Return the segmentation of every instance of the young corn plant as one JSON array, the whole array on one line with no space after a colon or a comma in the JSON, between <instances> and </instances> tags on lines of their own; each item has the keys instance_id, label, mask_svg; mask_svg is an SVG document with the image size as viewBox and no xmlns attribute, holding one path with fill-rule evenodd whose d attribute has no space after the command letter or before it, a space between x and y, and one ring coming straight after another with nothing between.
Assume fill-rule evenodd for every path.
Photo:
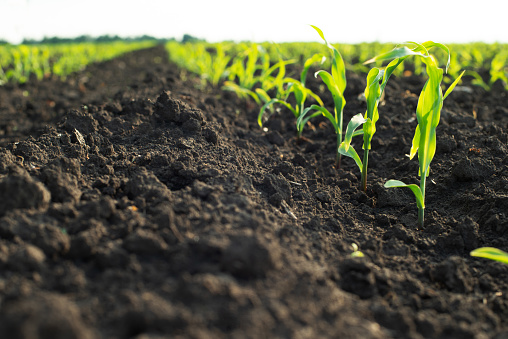
<instances>
[{"instance_id":1,"label":"young corn plant","mask_svg":"<svg viewBox=\"0 0 508 339\"><path fill-rule=\"evenodd\" d=\"M347 85L345 69L345 65L341 55L338 50L334 47L326 40L322 31L318 27L311 25L317 32L324 41L326 46L332 51L332 60L331 73L321 70L315 73L315 78L319 75L332 95L334 103L334 114L331 114L324 106L312 105L304 110L298 118L297 123L297 130L302 130L306 123L311 119L320 115L324 115L331 123L337 136L337 148L335 164L335 168L340 168L341 155L338 151L338 147L342 143L343 133L342 135L343 121L343 111L346 101L343 93ZM360 135L360 133L354 135Z\"/></svg>"},{"instance_id":2,"label":"young corn plant","mask_svg":"<svg viewBox=\"0 0 508 339\"><path fill-rule=\"evenodd\" d=\"M224 82L223 90L235 92L237 96L243 99L250 97L259 105L271 99L266 92L273 88L280 88L285 75L287 65L295 62L295 60L282 60L280 57L278 62L270 67L270 56L258 44L253 44L249 47L245 47L244 51L238 54L234 59L232 65L228 68L229 76L229 80ZM277 76L271 75L278 69Z\"/></svg>"},{"instance_id":3,"label":"young corn plant","mask_svg":"<svg viewBox=\"0 0 508 339\"><path fill-rule=\"evenodd\" d=\"M217 87L222 79L225 77L228 64L231 58L227 53L227 47L224 43L219 43L214 46L215 47L213 53L212 53L205 49L202 50L202 59L200 59L202 65L202 69L201 74L204 79L210 83L213 87Z\"/></svg>"},{"instance_id":4,"label":"young corn plant","mask_svg":"<svg viewBox=\"0 0 508 339\"><path fill-rule=\"evenodd\" d=\"M236 93L239 98L246 99L250 96L259 105L261 102L254 89L254 85L258 82L255 76L256 71L259 69L258 62L260 51L260 47L256 44L252 44L243 46L243 51L239 53L234 57L231 65L228 69L228 80L224 82L223 90L230 91ZM264 60L268 58L262 54L261 58ZM265 66L266 62L261 64Z\"/></svg>"},{"instance_id":5,"label":"young corn plant","mask_svg":"<svg viewBox=\"0 0 508 339\"><path fill-rule=\"evenodd\" d=\"M504 51L500 52L492 59L490 67L490 85L493 85L498 79L502 81L506 90L508 90L508 53L505 49Z\"/></svg>"},{"instance_id":6,"label":"young corn plant","mask_svg":"<svg viewBox=\"0 0 508 339\"><path fill-rule=\"evenodd\" d=\"M275 88L279 94L280 88L283 81L286 70L286 66L294 61L291 60L287 61L279 60L279 62L267 69L260 76L254 77L255 81L250 88L244 87L239 83L235 83L234 81L225 81L222 90L231 91L236 93L239 98L246 99L250 96L258 105L272 100L267 92ZM272 76L272 73L278 69L278 73L277 76ZM256 88L254 88L255 84Z\"/></svg>"},{"instance_id":7,"label":"young corn plant","mask_svg":"<svg viewBox=\"0 0 508 339\"><path fill-rule=\"evenodd\" d=\"M367 177L368 159L372 138L376 131L376 123L379 117L378 106L383 93L389 78L393 72L404 60L400 58L396 58L383 70L379 68L374 68L370 70L367 76L367 84L364 93L367 103L367 109L364 115L360 114L355 115L348 124L343 142L339 146L338 150L340 154L353 158L361 172L361 188L365 193L367 184ZM363 124L363 147L364 152L362 161L356 151L351 145L352 139L357 128Z\"/></svg>"},{"instance_id":8,"label":"young corn plant","mask_svg":"<svg viewBox=\"0 0 508 339\"><path fill-rule=\"evenodd\" d=\"M166 48L173 62L183 68L200 75L203 86L207 83L212 85L213 87L217 87L221 81L226 75L227 66L230 61L231 57L228 53L231 46L225 43L209 44L200 42L198 43L189 43L183 44L173 41L166 44Z\"/></svg>"},{"instance_id":9,"label":"young corn plant","mask_svg":"<svg viewBox=\"0 0 508 339\"><path fill-rule=\"evenodd\" d=\"M426 72L429 77L424 86L419 97L416 112L418 124L415 131L410 152L410 160L418 153L419 166L420 186L413 184L407 184L398 180L388 180L384 186L388 188L399 187L407 187L414 193L418 209L418 226L424 227L425 194L426 180L429 175L430 168L430 164L435 154L436 148L436 129L439 123L440 115L444 100L452 91L464 73L464 72L451 84L443 96L441 85L443 78L443 69L438 67L436 59L428 51L435 47L442 49L448 54L447 71L450 60L450 53L448 48L442 44L429 41L422 44L412 42L416 47L412 49L405 47L397 48L390 52L378 56L368 61L384 60L396 58L403 58L413 55L419 57L426 66Z\"/></svg>"},{"instance_id":10,"label":"young corn plant","mask_svg":"<svg viewBox=\"0 0 508 339\"><path fill-rule=\"evenodd\" d=\"M278 94L284 97L282 98L278 97L270 99L266 93L266 98L269 98L261 108L258 117L258 123L262 128L263 124L263 117L266 110L270 108L275 104L281 104L290 110L294 115L297 120L305 108L305 103L308 96L313 97L322 107L323 103L319 96L318 96L309 89L305 87L306 79L308 71L311 65L317 62L321 61L321 64L326 58L320 54L316 54L306 60L302 71L300 75L300 80L289 78L284 78L276 82L279 83L287 84L287 90L283 91L279 89ZM295 98L295 104L294 106L287 102L288 98L291 93L293 93ZM297 127L297 138L301 138L302 129ZM279 75L282 73L279 70Z\"/></svg>"}]
</instances>

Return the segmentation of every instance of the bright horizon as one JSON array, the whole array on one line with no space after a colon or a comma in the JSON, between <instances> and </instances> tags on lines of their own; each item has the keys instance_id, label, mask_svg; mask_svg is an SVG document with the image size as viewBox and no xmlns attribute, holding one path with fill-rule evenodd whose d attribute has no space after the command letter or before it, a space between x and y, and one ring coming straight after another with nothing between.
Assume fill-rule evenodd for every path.
<instances>
[{"instance_id":1,"label":"bright horizon","mask_svg":"<svg viewBox=\"0 0 508 339\"><path fill-rule=\"evenodd\" d=\"M185 33L212 42L230 40L237 41L248 40L257 42L266 41L282 42L307 41L321 41L318 35L307 25L312 24L321 27L328 41L347 43L372 42L376 41L397 43L410 40L420 42L431 40L444 43L460 43L481 41L489 43L497 42L508 43L508 33L504 25L505 17L508 12L508 2L496 0L483 0L480 5L457 5L456 1L426 0L426 7L418 6L399 0L394 0L389 3L370 0L354 3L350 1L277 1L258 0L251 8L245 3L228 0L206 1L189 0L185 2L177 1L150 0L132 2L115 0L92 0L85 2L57 0L1 0L0 7L3 17L0 23L0 39L19 44L24 38L39 40L46 37L72 38L83 35L95 37L103 35L118 35L123 38L148 35L160 38L172 38L181 39ZM424 18L433 18L432 23L427 25ZM418 13L418 18L412 13Z\"/></svg>"}]
</instances>

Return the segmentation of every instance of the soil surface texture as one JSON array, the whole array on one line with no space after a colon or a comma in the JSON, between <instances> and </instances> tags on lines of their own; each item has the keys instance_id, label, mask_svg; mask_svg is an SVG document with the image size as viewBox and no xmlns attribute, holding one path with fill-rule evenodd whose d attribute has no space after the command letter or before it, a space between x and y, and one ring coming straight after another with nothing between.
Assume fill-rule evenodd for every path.
<instances>
[{"instance_id":1,"label":"soil surface texture","mask_svg":"<svg viewBox=\"0 0 508 339\"><path fill-rule=\"evenodd\" d=\"M235 94L202 87L200 81L169 63L164 48L159 46L93 65L63 81L52 79L0 87L0 338L18 339L169 338L508 338L508 265L469 256L472 249L488 245L508 251L508 92L496 84L490 93L465 82L446 99L437 131L437 150L426 186L426 227L417 228L417 207L410 189L384 189L383 184L390 178L418 184L418 161L407 158L416 126L415 109L425 78L412 76L391 78L387 87L370 155L367 193L360 191L359 169L351 158L343 158L340 170L333 168L336 136L325 119L316 119L304 129L302 140L297 141L294 116L284 109L274 113L261 129L256 122L259 106L238 99ZM344 126L354 114L365 111L367 105L359 97L365 86L365 75L348 74ZM309 77L308 84L330 107L334 102L320 80ZM365 257L352 257L355 243ZM353 145L361 153L360 138Z\"/></svg>"}]
</instances>

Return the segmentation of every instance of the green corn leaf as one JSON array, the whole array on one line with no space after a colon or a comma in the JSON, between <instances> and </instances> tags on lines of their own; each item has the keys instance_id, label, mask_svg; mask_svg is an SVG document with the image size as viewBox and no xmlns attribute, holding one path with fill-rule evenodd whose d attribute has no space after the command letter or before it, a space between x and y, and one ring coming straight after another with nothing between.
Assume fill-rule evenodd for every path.
<instances>
[{"instance_id":1,"label":"green corn leaf","mask_svg":"<svg viewBox=\"0 0 508 339\"><path fill-rule=\"evenodd\" d=\"M496 248L490 247L483 247L473 250L470 254L471 256L485 258L508 264L508 253L505 252Z\"/></svg>"},{"instance_id":2,"label":"green corn leaf","mask_svg":"<svg viewBox=\"0 0 508 339\"><path fill-rule=\"evenodd\" d=\"M339 145L338 152L343 155L353 158L358 167L362 172L362 162L355 149L351 145L352 140L354 133L356 129L367 121L360 112L359 114L353 116L347 126L344 138L344 141Z\"/></svg>"},{"instance_id":3,"label":"green corn leaf","mask_svg":"<svg viewBox=\"0 0 508 339\"><path fill-rule=\"evenodd\" d=\"M297 120L297 130L301 133L306 123L312 118L320 115L324 115L332 124L336 133L338 130L338 126L333 115L325 108L321 106L316 105L312 105L304 110L300 115ZM313 111L317 111L312 114L308 115Z\"/></svg>"},{"instance_id":4,"label":"green corn leaf","mask_svg":"<svg viewBox=\"0 0 508 339\"><path fill-rule=\"evenodd\" d=\"M272 105L276 103L281 104L288 108L290 110L296 115L296 112L292 106L286 102L282 100L275 98L268 101L262 106L258 115L258 123L261 128L263 125L262 118L267 108L272 106Z\"/></svg>"},{"instance_id":5,"label":"green corn leaf","mask_svg":"<svg viewBox=\"0 0 508 339\"><path fill-rule=\"evenodd\" d=\"M353 133L353 137L360 136L364 134L363 130L358 130Z\"/></svg>"},{"instance_id":6,"label":"green corn leaf","mask_svg":"<svg viewBox=\"0 0 508 339\"><path fill-rule=\"evenodd\" d=\"M229 71L230 72L228 77L229 81L233 81L232 82L236 80L239 84L243 86L246 82L245 77L245 71L243 67L243 59L238 56L237 56L233 62L234 63L230 66Z\"/></svg>"},{"instance_id":7,"label":"green corn leaf","mask_svg":"<svg viewBox=\"0 0 508 339\"><path fill-rule=\"evenodd\" d=\"M369 71L367 78L367 84L364 95L367 101L367 111L365 115L368 121L363 125L364 141L363 149L371 150L371 140L376 131L375 125L379 117L378 109L378 105L389 78L393 72L404 60L400 58L397 58L389 63L385 70L381 70L378 68L374 68ZM380 85L381 78L382 80Z\"/></svg>"},{"instance_id":8,"label":"green corn leaf","mask_svg":"<svg viewBox=\"0 0 508 339\"><path fill-rule=\"evenodd\" d=\"M443 44L439 43L436 43L432 41L428 41L421 44L428 50L429 50L434 47L436 47L440 48L447 53L447 61L445 69L445 73L447 73L449 68L451 59L450 55L450 51L448 47Z\"/></svg>"},{"instance_id":9,"label":"green corn leaf","mask_svg":"<svg viewBox=\"0 0 508 339\"><path fill-rule=\"evenodd\" d=\"M423 195L421 189L420 191L420 187L415 184L405 184L404 182L397 180L388 180L384 185L385 188L389 188L406 187L410 189L414 193L416 200L417 205L419 209L423 209L425 208Z\"/></svg>"},{"instance_id":10,"label":"green corn leaf","mask_svg":"<svg viewBox=\"0 0 508 339\"><path fill-rule=\"evenodd\" d=\"M338 152L343 155L350 157L354 160L361 172L363 167L363 164L358 154L354 148L352 147L350 147L346 150L344 146L343 147L344 143L341 143L341 144L338 149Z\"/></svg>"},{"instance_id":11,"label":"green corn leaf","mask_svg":"<svg viewBox=\"0 0 508 339\"><path fill-rule=\"evenodd\" d=\"M225 81L224 84L223 89L228 91L232 91L236 93L240 98L245 99L249 96L253 98L256 103L256 104L261 105L261 102L259 98L256 93L249 89L245 88L242 87L235 83L231 81Z\"/></svg>"},{"instance_id":12,"label":"green corn leaf","mask_svg":"<svg viewBox=\"0 0 508 339\"><path fill-rule=\"evenodd\" d=\"M308 96L310 96L316 100L319 104L319 105L323 106L324 104L321 98L309 89L307 88L305 88L305 90Z\"/></svg>"},{"instance_id":13,"label":"green corn leaf","mask_svg":"<svg viewBox=\"0 0 508 339\"><path fill-rule=\"evenodd\" d=\"M465 69L457 78L449 87L445 93L443 97L443 100L451 93L460 80L463 75L464 75L465 71Z\"/></svg>"},{"instance_id":14,"label":"green corn leaf","mask_svg":"<svg viewBox=\"0 0 508 339\"><path fill-rule=\"evenodd\" d=\"M343 146L344 151L347 152L350 147L355 130L360 126L368 121L368 119L365 119L361 113L359 113L352 117L352 118L348 124L346 130L344 137L344 141L341 143L341 147Z\"/></svg>"},{"instance_id":15,"label":"green corn leaf","mask_svg":"<svg viewBox=\"0 0 508 339\"><path fill-rule=\"evenodd\" d=\"M337 49L333 48L334 57L332 61L332 75L338 88L339 88L340 93L343 93L347 85L346 74L345 69L345 65L341 55L340 54Z\"/></svg>"},{"instance_id":16,"label":"green corn leaf","mask_svg":"<svg viewBox=\"0 0 508 339\"><path fill-rule=\"evenodd\" d=\"M330 45L325 38L323 33L322 30L317 27L313 25L309 25L314 28L320 36L325 42L325 43L329 48L333 48L334 47Z\"/></svg>"},{"instance_id":17,"label":"green corn leaf","mask_svg":"<svg viewBox=\"0 0 508 339\"><path fill-rule=\"evenodd\" d=\"M287 84L287 87L283 94L282 92L279 97L284 99L286 102L289 96L293 91L293 85L299 81L288 77L283 79L283 84Z\"/></svg>"},{"instance_id":18,"label":"green corn leaf","mask_svg":"<svg viewBox=\"0 0 508 339\"><path fill-rule=\"evenodd\" d=\"M289 84L293 84L299 82L299 81L294 78L289 77L285 77L283 80L283 82Z\"/></svg>"},{"instance_id":19,"label":"green corn leaf","mask_svg":"<svg viewBox=\"0 0 508 339\"><path fill-rule=\"evenodd\" d=\"M419 99L416 112L420 134L418 148L418 156L420 168L420 175L428 176L428 170L431 162L435 154L436 148L436 128L440 119L440 113L443 103L442 91L440 86L442 81L443 74L443 70L436 67L433 62L427 62L427 71L429 78L425 84Z\"/></svg>"},{"instance_id":20,"label":"green corn leaf","mask_svg":"<svg viewBox=\"0 0 508 339\"><path fill-rule=\"evenodd\" d=\"M264 89L260 88L256 88L255 91L255 92L261 100L263 100L265 103L271 100L270 96L267 93Z\"/></svg>"},{"instance_id":21,"label":"green corn leaf","mask_svg":"<svg viewBox=\"0 0 508 339\"><path fill-rule=\"evenodd\" d=\"M483 88L484 90L489 91L490 91L490 86L486 83L478 72L471 70L465 70L465 74L474 78L471 82L471 84L479 86Z\"/></svg>"},{"instance_id":22,"label":"green corn leaf","mask_svg":"<svg viewBox=\"0 0 508 339\"><path fill-rule=\"evenodd\" d=\"M406 44L411 44L416 46L412 48L412 51L422 53L422 56L427 57L431 56L430 55L428 51L427 47L424 46L424 44L422 44L412 41L407 41Z\"/></svg>"},{"instance_id":23,"label":"green corn leaf","mask_svg":"<svg viewBox=\"0 0 508 339\"><path fill-rule=\"evenodd\" d=\"M325 55L319 54L314 54L314 55L305 61L303 69L301 73L300 82L301 82L303 86L305 86L307 73L311 65L317 62L323 63L326 59Z\"/></svg>"},{"instance_id":24,"label":"green corn leaf","mask_svg":"<svg viewBox=\"0 0 508 339\"><path fill-rule=\"evenodd\" d=\"M260 77L260 81L263 81L269 78L273 72L277 69L279 70L273 81L274 84L282 83L283 79L285 78L286 70L286 66L288 65L296 62L296 60L289 60L285 61L279 58L279 62L274 65L266 70Z\"/></svg>"},{"instance_id":25,"label":"green corn leaf","mask_svg":"<svg viewBox=\"0 0 508 339\"><path fill-rule=\"evenodd\" d=\"M387 65L387 66L384 71L382 84L381 85L381 92L383 92L387 84L390 77L395 70L404 60L404 58L398 58L393 60Z\"/></svg>"},{"instance_id":26,"label":"green corn leaf","mask_svg":"<svg viewBox=\"0 0 508 339\"><path fill-rule=\"evenodd\" d=\"M378 68L374 68L370 70L367 76L367 84L366 88L364 92L367 103L367 110L365 114L366 121L363 127L364 135L364 140L363 149L371 150L371 142L372 138L376 131L375 123L376 123L379 117L378 110L378 106L381 95L380 81L383 77L384 72Z\"/></svg>"},{"instance_id":27,"label":"green corn leaf","mask_svg":"<svg viewBox=\"0 0 508 339\"><path fill-rule=\"evenodd\" d=\"M246 83L245 88L251 89L254 84L255 84L254 75L256 71L259 52L258 46L255 44L251 44L253 45L249 48L248 48L246 52L247 56L247 62L245 68L246 79Z\"/></svg>"},{"instance_id":28,"label":"green corn leaf","mask_svg":"<svg viewBox=\"0 0 508 339\"><path fill-rule=\"evenodd\" d=\"M315 73L315 77L320 76L332 95L337 113L341 114L342 111L346 103L346 101L342 93L337 85L334 80L331 74L326 71L322 70ZM335 121L335 122L337 126L338 121Z\"/></svg>"},{"instance_id":29,"label":"green corn leaf","mask_svg":"<svg viewBox=\"0 0 508 339\"><path fill-rule=\"evenodd\" d=\"M293 94L294 92L296 102L295 109L297 113L296 118L301 114L303 109L303 105L305 101L307 96L307 91L306 93L305 89L300 82L298 82L293 84Z\"/></svg>"},{"instance_id":30,"label":"green corn leaf","mask_svg":"<svg viewBox=\"0 0 508 339\"><path fill-rule=\"evenodd\" d=\"M417 125L413 139L409 157L411 159L415 158L414 157L417 153L419 147L420 139L420 129L419 125Z\"/></svg>"},{"instance_id":31,"label":"green corn leaf","mask_svg":"<svg viewBox=\"0 0 508 339\"><path fill-rule=\"evenodd\" d=\"M282 78L284 77L285 73L285 67L284 67L286 64L283 60L279 58L279 62L268 68L265 68L265 70L262 75L262 77L267 77L271 75L276 69L279 69L279 74L280 74L282 70L282 74L283 72ZM268 61L268 65L269 63L269 59L267 59Z\"/></svg>"},{"instance_id":32,"label":"green corn leaf","mask_svg":"<svg viewBox=\"0 0 508 339\"><path fill-rule=\"evenodd\" d=\"M343 93L345 89L347 84L345 70L345 65L342 57L338 50L334 47L326 40L322 31L318 27L311 25L318 33L323 40L324 40L327 47L331 49L333 54L332 66L331 73L335 83L341 94Z\"/></svg>"},{"instance_id":33,"label":"green corn leaf","mask_svg":"<svg viewBox=\"0 0 508 339\"><path fill-rule=\"evenodd\" d=\"M426 57L426 55L421 52L416 51L412 50L405 46L404 47L396 48L389 52L381 54L364 62L364 66L366 64L372 63L376 61L389 60L399 58L404 58L413 55L424 57Z\"/></svg>"},{"instance_id":34,"label":"green corn leaf","mask_svg":"<svg viewBox=\"0 0 508 339\"><path fill-rule=\"evenodd\" d=\"M375 124L378 119L378 116L377 107L375 108L375 112L374 114L375 120L367 119L366 123L364 124L363 131L364 143L362 147L364 149L370 150L371 148L371 141L376 131L376 127Z\"/></svg>"}]
</instances>

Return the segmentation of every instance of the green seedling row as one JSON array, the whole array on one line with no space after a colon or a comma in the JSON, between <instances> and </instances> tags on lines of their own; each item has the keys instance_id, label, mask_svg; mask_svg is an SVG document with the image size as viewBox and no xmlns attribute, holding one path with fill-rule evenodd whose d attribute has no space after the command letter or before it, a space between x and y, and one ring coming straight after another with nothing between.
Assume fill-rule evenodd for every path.
<instances>
[{"instance_id":1,"label":"green seedling row","mask_svg":"<svg viewBox=\"0 0 508 339\"><path fill-rule=\"evenodd\" d=\"M397 76L420 75L428 78L419 97L416 113L418 124L415 131L409 158L418 155L420 184L407 184L398 180L389 180L384 184L386 188L403 187L408 188L414 193L418 210L418 226L424 227L426 181L436 148L436 131L444 101L462 78L469 78L471 84L490 90L496 82L508 89L508 45L478 43L445 45L430 41L422 43L415 42L398 45L377 43L349 44L332 44L326 40L324 34L318 27L312 26L324 43L234 43L230 42L214 43L199 42L182 44L174 41L165 44L170 59L183 69L201 76L202 84L233 92L245 100L252 100L259 105L258 123L261 127L277 105L292 112L295 118L298 139L306 126L314 117L323 116L332 124L337 141L335 166L339 168L342 155L353 159L361 172L361 189L366 191L367 181L368 157L380 112L378 106L387 83L392 74ZM154 42L115 42L111 43L87 43L60 45L12 46L8 45L0 46L0 85L9 82L23 83L33 78L41 79L54 76L62 78L82 69L89 63L111 59L129 51L152 46ZM344 94L347 85L346 72L363 73L368 81L364 93L367 104L366 113L354 115L343 132L343 111L346 106ZM330 95L334 102L333 112L324 106L322 98L305 85L311 69L320 69L312 75L320 79L326 90L322 95ZM471 255L507 262L505 254L493 248L474 250ZM352 146L352 140L358 136L363 136L363 159ZM301 70L299 79L291 78L289 68ZM446 60L444 69L440 60ZM443 95L443 86L448 88ZM376 61L376 67L369 66Z\"/></svg>"},{"instance_id":2,"label":"green seedling row","mask_svg":"<svg viewBox=\"0 0 508 339\"><path fill-rule=\"evenodd\" d=\"M216 74L215 79L225 80L229 78L228 68L205 66L211 64L216 57L218 48L222 50L231 60L256 44L258 50L259 63L266 58L263 54L267 55L272 66L280 60L296 60L297 64L301 65L315 54L328 55L328 46L318 42L285 43L275 44L266 42L255 44L246 42L238 43L229 42L213 43L200 42L183 44L173 41L166 44L171 59L181 67L204 77L206 82L211 82L209 74ZM498 80L508 91L508 44L475 42L464 44L446 44L451 51L450 58L450 66L443 78L444 84L451 84L465 69L464 79L469 79L472 84L482 87L487 90L491 89L493 84ZM363 63L374 56L391 51L394 47L394 43L385 43L374 42L370 43L348 44L330 44L340 51L347 71L367 74L371 69ZM393 74L397 76L414 74L419 75L424 75L426 71L425 65L421 59L417 58L408 59L394 70ZM328 58L323 64L323 68L327 69L331 67L332 58ZM438 59L445 57L445 51L434 51ZM211 56L206 56L207 52ZM224 63L218 62L222 66Z\"/></svg>"},{"instance_id":3,"label":"green seedling row","mask_svg":"<svg viewBox=\"0 0 508 339\"><path fill-rule=\"evenodd\" d=\"M166 44L170 58L180 66L201 76L204 82L216 87L223 83L223 90L233 91L241 98L254 100L261 107L258 116L258 122L260 126L273 110L273 105L278 105L292 112L296 119L297 137L299 139L305 126L313 117L324 116L330 121L337 136L337 149L335 166L339 168L342 155L352 158L356 163L361 173L361 190L366 191L369 152L379 116L378 106L391 75L403 76L418 75L428 78L419 97L416 113L418 124L415 131L409 158L418 155L420 184L407 184L398 180L387 180L385 188L406 187L414 193L418 210L418 227L424 227L425 199L426 180L429 175L431 162L436 150L436 131L444 101L462 78L469 78L471 84L490 90L495 82L500 82L508 91L508 49L506 44L491 44L479 43L446 45L429 41L422 43L411 42L399 45L374 43L332 45L325 38L324 33L317 27L313 26L325 44L313 43L256 44L252 43L180 44L173 42ZM346 102L343 94L347 85L346 71L366 74L367 85L364 92L368 110L354 116L343 131L343 112ZM309 68L319 63L322 68L313 75L320 78L333 99L333 112L324 106L322 98L305 86ZM506 253L492 248L483 248L473 251L472 255L508 263ZM300 79L294 79L286 76L287 66L295 63L302 65ZM363 136L363 159L352 146L353 137ZM378 67L369 67L377 61ZM443 68L439 60L445 60ZM447 89L443 95L445 85Z\"/></svg>"},{"instance_id":4,"label":"green seedling row","mask_svg":"<svg viewBox=\"0 0 508 339\"><path fill-rule=\"evenodd\" d=\"M15 83L23 83L34 77L40 80L46 77L55 76L62 79L73 73L81 70L88 64L112 59L127 52L152 46L154 42L120 42L100 43L83 43L67 44L45 45L8 45L0 46L0 85L10 82Z\"/></svg>"}]
</instances>

